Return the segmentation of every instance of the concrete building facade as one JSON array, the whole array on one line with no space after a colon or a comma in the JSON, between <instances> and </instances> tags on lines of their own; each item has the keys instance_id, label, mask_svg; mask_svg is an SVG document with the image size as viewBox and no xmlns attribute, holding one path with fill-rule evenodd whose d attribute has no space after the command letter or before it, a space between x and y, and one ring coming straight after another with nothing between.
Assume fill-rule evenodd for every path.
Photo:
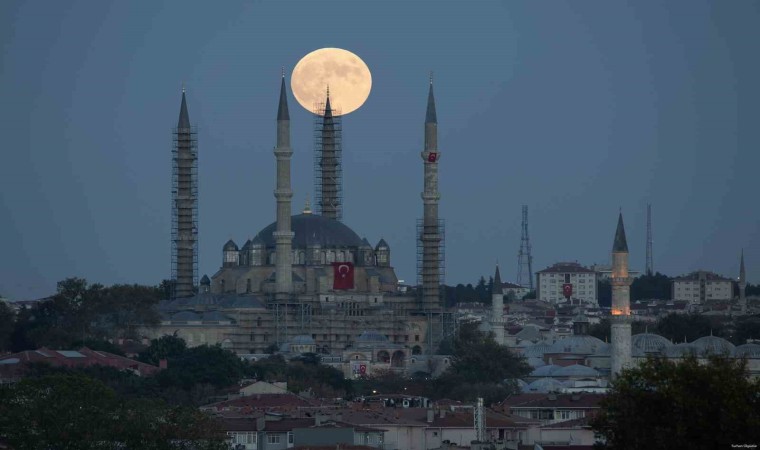
<instances>
[{"instance_id":1,"label":"concrete building facade","mask_svg":"<svg viewBox=\"0 0 760 450\"><path fill-rule=\"evenodd\" d=\"M730 301L733 297L733 280L708 271L699 270L673 279L672 286L673 300L678 301L687 301L693 304L703 304L707 301L716 300Z\"/></svg>"},{"instance_id":2,"label":"concrete building facade","mask_svg":"<svg viewBox=\"0 0 760 450\"><path fill-rule=\"evenodd\" d=\"M598 303L597 292L597 273L593 270L583 266L576 262L559 262L537 273L537 299L554 304L562 302L565 300L563 289L564 284L570 284L572 287L572 294L571 299L585 303L595 305Z\"/></svg>"}]
</instances>

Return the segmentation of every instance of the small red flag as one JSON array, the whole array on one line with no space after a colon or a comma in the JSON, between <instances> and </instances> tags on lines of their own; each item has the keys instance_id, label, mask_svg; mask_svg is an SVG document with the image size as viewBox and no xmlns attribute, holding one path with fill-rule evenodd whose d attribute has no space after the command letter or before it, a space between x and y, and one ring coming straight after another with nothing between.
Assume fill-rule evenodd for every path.
<instances>
[{"instance_id":1,"label":"small red flag","mask_svg":"<svg viewBox=\"0 0 760 450\"><path fill-rule=\"evenodd\" d=\"M435 163L437 159L437 153L435 152L430 152L428 156L428 162L433 163Z\"/></svg>"},{"instance_id":2,"label":"small red flag","mask_svg":"<svg viewBox=\"0 0 760 450\"><path fill-rule=\"evenodd\" d=\"M354 288L354 268L353 263L347 262L336 262L332 263L334 271L334 277L333 290L346 290Z\"/></svg>"},{"instance_id":3,"label":"small red flag","mask_svg":"<svg viewBox=\"0 0 760 450\"><path fill-rule=\"evenodd\" d=\"M572 286L573 285L569 283L565 283L564 285L563 283L563 293L566 298L570 298L572 295L572 290L573 292Z\"/></svg>"}]
</instances>

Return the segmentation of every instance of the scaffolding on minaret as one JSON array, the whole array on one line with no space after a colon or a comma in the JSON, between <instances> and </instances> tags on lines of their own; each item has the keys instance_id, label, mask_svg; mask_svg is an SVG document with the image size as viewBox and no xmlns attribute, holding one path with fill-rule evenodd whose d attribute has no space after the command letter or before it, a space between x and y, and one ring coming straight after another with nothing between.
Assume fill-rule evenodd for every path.
<instances>
[{"instance_id":1,"label":"scaffolding on minaret","mask_svg":"<svg viewBox=\"0 0 760 450\"><path fill-rule=\"evenodd\" d=\"M647 230L646 253L646 275L650 276L653 275L653 258L652 251L653 243L652 234L651 211L651 204L647 204Z\"/></svg>"},{"instance_id":2,"label":"scaffolding on minaret","mask_svg":"<svg viewBox=\"0 0 760 450\"><path fill-rule=\"evenodd\" d=\"M333 107L327 108L329 101L328 96L328 103L316 103L313 112L315 116L314 125L314 187L316 212L320 215L342 221L343 206L342 173L342 122L340 110Z\"/></svg>"},{"instance_id":3,"label":"scaffolding on minaret","mask_svg":"<svg viewBox=\"0 0 760 450\"><path fill-rule=\"evenodd\" d=\"M194 295L194 290L198 283L198 164L197 129L190 125L187 110L184 89L178 126L173 129L172 168L172 199L171 262L172 298L182 298Z\"/></svg>"},{"instance_id":4,"label":"scaffolding on minaret","mask_svg":"<svg viewBox=\"0 0 760 450\"><path fill-rule=\"evenodd\" d=\"M519 286L528 287L531 291L534 289L533 280L531 247L528 230L528 205L522 205L521 243L518 255L518 270L516 282Z\"/></svg>"},{"instance_id":5,"label":"scaffolding on minaret","mask_svg":"<svg viewBox=\"0 0 760 450\"><path fill-rule=\"evenodd\" d=\"M424 219L417 219L416 227L417 245L417 286L422 286L426 280L432 279L436 272L438 273L438 284L441 285L445 284L445 224L444 219L437 219L437 228L434 230L425 230L424 223ZM425 231L431 234L436 234L440 236L437 254L433 256L434 259L430 261L425 261L424 242L422 238ZM440 304L442 307L442 298Z\"/></svg>"}]
</instances>

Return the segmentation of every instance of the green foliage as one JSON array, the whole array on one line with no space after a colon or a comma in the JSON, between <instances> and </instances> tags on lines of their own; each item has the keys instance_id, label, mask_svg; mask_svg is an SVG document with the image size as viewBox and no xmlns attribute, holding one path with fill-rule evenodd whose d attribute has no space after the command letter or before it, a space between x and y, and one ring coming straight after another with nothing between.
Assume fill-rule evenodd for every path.
<instances>
[{"instance_id":1,"label":"green foliage","mask_svg":"<svg viewBox=\"0 0 760 450\"><path fill-rule=\"evenodd\" d=\"M525 294L522 299L525 300L533 299L537 299L537 293L535 289L534 289Z\"/></svg>"},{"instance_id":2,"label":"green foliage","mask_svg":"<svg viewBox=\"0 0 760 450\"><path fill-rule=\"evenodd\" d=\"M670 300L672 297L671 278L658 272L653 275L643 275L636 278L630 286L631 300L648 300L653 299Z\"/></svg>"},{"instance_id":3,"label":"green foliage","mask_svg":"<svg viewBox=\"0 0 760 450\"><path fill-rule=\"evenodd\" d=\"M189 390L198 385L208 384L217 388L227 387L238 382L244 376L246 364L237 355L230 351L217 346L202 345L197 347L190 348L179 354L168 357L168 368L160 372L156 376L158 382L161 387L177 387L185 390Z\"/></svg>"},{"instance_id":4,"label":"green foliage","mask_svg":"<svg viewBox=\"0 0 760 450\"><path fill-rule=\"evenodd\" d=\"M176 357L182 355L187 349L185 341L175 335L166 335L156 339L152 339L149 347L138 355L138 360L149 364L158 365L161 359L167 359L171 357Z\"/></svg>"},{"instance_id":5,"label":"green foliage","mask_svg":"<svg viewBox=\"0 0 760 450\"><path fill-rule=\"evenodd\" d=\"M746 344L748 339L760 339L760 316L746 316L738 318L736 321L734 332L731 341L736 345Z\"/></svg>"},{"instance_id":6,"label":"green foliage","mask_svg":"<svg viewBox=\"0 0 760 450\"><path fill-rule=\"evenodd\" d=\"M40 302L28 310L24 310L17 316L11 340L12 351L35 349L43 346L57 349L73 348L75 343L93 339L102 341L119 337L136 337L137 327L158 324L158 315L154 307L160 298L158 288L135 285L116 285L106 288L99 284L88 285L86 280L79 278L69 278L58 283L57 293L49 300Z\"/></svg>"},{"instance_id":7,"label":"green foliage","mask_svg":"<svg viewBox=\"0 0 760 450\"><path fill-rule=\"evenodd\" d=\"M458 334L449 344L453 361L448 370L435 381L435 388L436 396L447 396L460 400L470 400L482 394L495 398L501 396L501 400L508 395L518 391L516 383L504 383L504 380L514 380L526 376L532 370L523 357L518 356L505 347L496 343L490 333L484 333L479 330L479 322L467 322L460 326Z\"/></svg>"},{"instance_id":8,"label":"green foliage","mask_svg":"<svg viewBox=\"0 0 760 450\"><path fill-rule=\"evenodd\" d=\"M308 353L299 358L295 358L288 364L281 355L275 355L250 364L246 369L247 375L268 382L287 381L289 391L297 393L308 390L318 396L337 398L346 396L352 392L351 382L345 379L341 371L326 365L320 364L317 355Z\"/></svg>"},{"instance_id":9,"label":"green foliage","mask_svg":"<svg viewBox=\"0 0 760 450\"><path fill-rule=\"evenodd\" d=\"M124 400L119 398L114 391L100 382L82 375L67 374L28 378L14 385L0 389L0 437L18 450L47 448L54 449L122 449L126 448L178 450L182 449L213 450L227 448L221 433L211 419L194 409L174 408L166 407L162 402L150 400Z\"/></svg>"},{"instance_id":10,"label":"green foliage","mask_svg":"<svg viewBox=\"0 0 760 450\"><path fill-rule=\"evenodd\" d=\"M696 314L680 314L672 313L658 320L656 327L656 333L675 342L681 342L685 339L690 342L700 337L712 335L723 337L729 337L727 331L720 318L707 316Z\"/></svg>"},{"instance_id":11,"label":"green foliage","mask_svg":"<svg viewBox=\"0 0 760 450\"><path fill-rule=\"evenodd\" d=\"M613 382L611 394L602 401L601 412L592 422L592 428L605 437L608 446L617 450L660 449L686 448L691 449L710 449L731 448L733 444L752 444L760 442L760 384L758 380L750 381L746 375L746 362L728 358L712 357L707 364L700 364L695 358L689 358L677 363L664 359L649 359L638 367L623 371L619 378Z\"/></svg>"},{"instance_id":12,"label":"green foliage","mask_svg":"<svg viewBox=\"0 0 760 450\"><path fill-rule=\"evenodd\" d=\"M11 307L4 301L0 300L0 352L11 350L11 339L13 332L15 320L15 315Z\"/></svg>"}]
</instances>

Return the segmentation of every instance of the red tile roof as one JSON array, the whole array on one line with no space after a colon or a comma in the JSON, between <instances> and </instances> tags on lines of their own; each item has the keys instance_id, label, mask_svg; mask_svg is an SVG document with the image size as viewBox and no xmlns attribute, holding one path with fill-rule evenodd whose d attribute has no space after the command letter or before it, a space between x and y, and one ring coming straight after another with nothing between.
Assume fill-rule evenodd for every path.
<instances>
[{"instance_id":1,"label":"red tile roof","mask_svg":"<svg viewBox=\"0 0 760 450\"><path fill-rule=\"evenodd\" d=\"M0 357L0 374L22 376L29 363L45 363L59 367L85 367L98 365L112 367L123 370L132 370L141 375L153 374L158 371L158 367L104 351L95 351L85 347L78 350L51 350L44 347L37 350L24 351Z\"/></svg>"},{"instance_id":2,"label":"red tile roof","mask_svg":"<svg viewBox=\"0 0 760 450\"><path fill-rule=\"evenodd\" d=\"M607 395L594 393L570 394L547 394L532 393L528 394L522 394L510 397L505 400L499 405L504 408L555 408L572 409L576 408L583 409L599 409L599 402Z\"/></svg>"}]
</instances>

